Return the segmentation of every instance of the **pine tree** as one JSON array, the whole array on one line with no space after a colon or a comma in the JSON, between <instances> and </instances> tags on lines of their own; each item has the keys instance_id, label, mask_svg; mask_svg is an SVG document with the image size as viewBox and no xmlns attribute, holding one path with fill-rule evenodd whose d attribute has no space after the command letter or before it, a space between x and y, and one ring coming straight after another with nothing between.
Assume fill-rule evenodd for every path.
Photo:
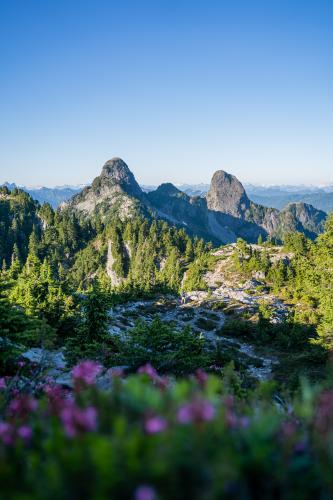
<instances>
[{"instance_id":1,"label":"pine tree","mask_svg":"<svg viewBox=\"0 0 333 500\"><path fill-rule=\"evenodd\" d=\"M84 332L87 342L96 342L103 341L108 331L108 312L105 297L101 290L98 282L95 282L88 294L84 310L85 311Z\"/></svg>"},{"instance_id":2,"label":"pine tree","mask_svg":"<svg viewBox=\"0 0 333 500\"><path fill-rule=\"evenodd\" d=\"M190 238L187 238L186 244L185 255L185 259L187 263L191 263L194 258L194 253L193 246L192 242Z\"/></svg>"}]
</instances>

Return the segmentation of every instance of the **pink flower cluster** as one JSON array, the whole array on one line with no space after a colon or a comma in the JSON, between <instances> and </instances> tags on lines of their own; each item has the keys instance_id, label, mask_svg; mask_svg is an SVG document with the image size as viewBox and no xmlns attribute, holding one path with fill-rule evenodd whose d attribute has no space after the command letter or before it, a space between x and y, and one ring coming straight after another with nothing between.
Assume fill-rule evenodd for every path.
<instances>
[{"instance_id":1,"label":"pink flower cluster","mask_svg":"<svg viewBox=\"0 0 333 500\"><path fill-rule=\"evenodd\" d=\"M51 383L44 386L44 391L48 398L49 404L49 409L51 413L55 414L59 414L65 403L64 401L67 399L67 393L60 387L62 386L56 385Z\"/></svg>"},{"instance_id":2,"label":"pink flower cluster","mask_svg":"<svg viewBox=\"0 0 333 500\"><path fill-rule=\"evenodd\" d=\"M155 500L156 498L156 494L155 489L148 485L141 485L136 489L134 497L135 500Z\"/></svg>"},{"instance_id":3,"label":"pink flower cluster","mask_svg":"<svg viewBox=\"0 0 333 500\"><path fill-rule=\"evenodd\" d=\"M196 378L199 384L199 385L203 387L206 383L208 379L208 376L206 372L202 369L197 369L195 373Z\"/></svg>"},{"instance_id":4,"label":"pink flower cluster","mask_svg":"<svg viewBox=\"0 0 333 500\"><path fill-rule=\"evenodd\" d=\"M177 418L178 422L183 424L194 423L200 423L210 421L214 419L215 413L215 409L211 402L203 399L196 399L180 407L177 414Z\"/></svg>"},{"instance_id":5,"label":"pink flower cluster","mask_svg":"<svg viewBox=\"0 0 333 500\"><path fill-rule=\"evenodd\" d=\"M72 438L83 433L92 431L96 430L97 424L97 411L95 407L91 406L84 408L77 406L74 401L68 400L67 403L61 411L60 416L65 432L67 436Z\"/></svg>"},{"instance_id":6,"label":"pink flower cluster","mask_svg":"<svg viewBox=\"0 0 333 500\"><path fill-rule=\"evenodd\" d=\"M97 424L97 411L95 407L91 406L83 408L77 405L71 394L67 393L58 386L54 385L46 385L44 391L48 397L49 401L49 407L52 413L59 416L65 432L67 436L71 438L84 433L96 430Z\"/></svg>"},{"instance_id":7,"label":"pink flower cluster","mask_svg":"<svg viewBox=\"0 0 333 500\"><path fill-rule=\"evenodd\" d=\"M18 427L11 423L7 422L0 422L0 438L5 445L12 445L17 438L22 439L25 443L29 442L32 436L32 430L30 426L25 424Z\"/></svg>"},{"instance_id":8,"label":"pink flower cluster","mask_svg":"<svg viewBox=\"0 0 333 500\"><path fill-rule=\"evenodd\" d=\"M240 416L235 413L234 405L235 401L233 396L229 395L224 398L224 408L225 406L224 420L227 427L231 429L236 429L247 428L251 422L247 416Z\"/></svg>"},{"instance_id":9,"label":"pink flower cluster","mask_svg":"<svg viewBox=\"0 0 333 500\"><path fill-rule=\"evenodd\" d=\"M7 421L0 421L0 439L4 445L13 445L17 440L21 440L28 444L32 436L32 429L28 422L28 420L32 413L37 410L38 404L37 400L28 394L21 394L15 389L12 393L12 398L6 410Z\"/></svg>"},{"instance_id":10,"label":"pink flower cluster","mask_svg":"<svg viewBox=\"0 0 333 500\"><path fill-rule=\"evenodd\" d=\"M161 389L165 389L169 386L169 381L167 377L161 377L153 366L149 363L147 363L138 369L138 373L141 374L146 374L153 381L155 385Z\"/></svg>"},{"instance_id":11,"label":"pink flower cluster","mask_svg":"<svg viewBox=\"0 0 333 500\"><path fill-rule=\"evenodd\" d=\"M145 431L149 434L156 434L165 431L167 428L167 422L165 418L160 416L153 416L148 418L147 418L145 422Z\"/></svg>"},{"instance_id":12,"label":"pink flower cluster","mask_svg":"<svg viewBox=\"0 0 333 500\"><path fill-rule=\"evenodd\" d=\"M96 377L100 374L102 370L102 366L98 363L91 361L87 360L80 363L73 368L72 372L72 376L75 383L80 386L83 385L92 385L96 382Z\"/></svg>"},{"instance_id":13,"label":"pink flower cluster","mask_svg":"<svg viewBox=\"0 0 333 500\"><path fill-rule=\"evenodd\" d=\"M38 404L37 400L29 395L25 394L19 394L13 398L9 405L9 413L16 418L23 418L30 415L31 413L36 411Z\"/></svg>"},{"instance_id":14,"label":"pink flower cluster","mask_svg":"<svg viewBox=\"0 0 333 500\"><path fill-rule=\"evenodd\" d=\"M160 376L158 374L158 373L154 367L149 363L147 363L139 368L138 371L139 374L145 374L147 375L153 380Z\"/></svg>"}]
</instances>

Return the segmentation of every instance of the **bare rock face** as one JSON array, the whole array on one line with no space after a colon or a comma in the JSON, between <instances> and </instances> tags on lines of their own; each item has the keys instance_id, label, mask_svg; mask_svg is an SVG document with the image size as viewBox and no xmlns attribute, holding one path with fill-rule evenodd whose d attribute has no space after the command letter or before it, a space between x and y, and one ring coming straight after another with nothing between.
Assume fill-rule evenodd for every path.
<instances>
[{"instance_id":1,"label":"bare rock face","mask_svg":"<svg viewBox=\"0 0 333 500\"><path fill-rule=\"evenodd\" d=\"M270 236L282 239L286 233L293 231L298 231L302 232L311 238L315 238L317 234L321 232L326 214L310 205L302 203L290 204L281 211L254 203L249 199L243 186L236 177L220 170L213 175L211 183L210 189L207 195L207 205L209 210L213 212L220 218L222 214L227 214L237 219L242 221L244 227L238 228L236 219L229 224L234 231L236 227L239 235L245 228L245 222L252 224L252 229L245 233L245 238L249 241L255 241L260 228L266 232Z\"/></svg>"},{"instance_id":2,"label":"bare rock face","mask_svg":"<svg viewBox=\"0 0 333 500\"><path fill-rule=\"evenodd\" d=\"M96 178L102 183L114 184L119 186L128 194L132 196L140 198L142 195L142 191L133 174L127 165L122 159L118 158L113 158L105 163L103 167L102 172L99 178Z\"/></svg>"},{"instance_id":3,"label":"bare rock face","mask_svg":"<svg viewBox=\"0 0 333 500\"><path fill-rule=\"evenodd\" d=\"M236 177L221 170L214 172L209 191L207 194L207 205L210 210L221 212L237 217L243 217L245 213L250 207L250 201L243 186Z\"/></svg>"},{"instance_id":4,"label":"bare rock face","mask_svg":"<svg viewBox=\"0 0 333 500\"><path fill-rule=\"evenodd\" d=\"M123 281L122 278L117 275L113 268L115 261L115 260L112 254L112 243L109 239L108 244L107 262L106 265L106 272L111 281L112 286L117 286Z\"/></svg>"}]
</instances>

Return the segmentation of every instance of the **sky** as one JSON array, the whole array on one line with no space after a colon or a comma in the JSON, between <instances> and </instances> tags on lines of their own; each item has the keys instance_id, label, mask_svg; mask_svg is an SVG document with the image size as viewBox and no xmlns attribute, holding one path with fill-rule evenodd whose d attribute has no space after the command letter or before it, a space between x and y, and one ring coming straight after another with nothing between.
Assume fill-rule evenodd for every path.
<instances>
[{"instance_id":1,"label":"sky","mask_svg":"<svg viewBox=\"0 0 333 500\"><path fill-rule=\"evenodd\" d=\"M317 184L333 182L333 0L150 0L0 0L0 182L8 181L26 185L55 185L88 183L99 174L105 161L115 156L122 157L142 184L157 184L167 181L178 183L208 182L215 170L222 169L234 174L242 181L266 184Z\"/></svg>"}]
</instances>

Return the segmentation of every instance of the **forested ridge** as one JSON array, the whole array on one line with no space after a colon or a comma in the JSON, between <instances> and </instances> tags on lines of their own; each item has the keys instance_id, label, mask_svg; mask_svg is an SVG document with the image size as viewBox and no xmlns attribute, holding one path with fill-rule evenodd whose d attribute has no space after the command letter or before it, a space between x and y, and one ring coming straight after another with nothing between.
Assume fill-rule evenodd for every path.
<instances>
[{"instance_id":1,"label":"forested ridge","mask_svg":"<svg viewBox=\"0 0 333 500\"><path fill-rule=\"evenodd\" d=\"M44 321L61 335L74 326L79 299L96 285L104 294L133 296L155 293L180 293L181 289L191 290L207 288L202 281L203 274L208 269L212 246L201 239L189 237L184 229L178 229L164 221L133 216L124 221L113 214L109 219L95 215L91 218L81 217L71 209L54 210L47 203L41 206L26 193L18 189L10 191L4 186L0 193L1 227L0 237L2 293L6 300L21 307L27 315ZM235 247L234 264L244 276L250 277L253 272L261 272L272 291L300 306L293 309L297 319L315 327L321 342L329 346L332 341L332 299L333 223L331 215L327 221L324 233L313 242L300 233L288 233L282 246L289 257L272 264L268 257L268 249L274 245L269 239L265 242L259 237L257 249L240 239Z\"/></svg>"}]
</instances>

